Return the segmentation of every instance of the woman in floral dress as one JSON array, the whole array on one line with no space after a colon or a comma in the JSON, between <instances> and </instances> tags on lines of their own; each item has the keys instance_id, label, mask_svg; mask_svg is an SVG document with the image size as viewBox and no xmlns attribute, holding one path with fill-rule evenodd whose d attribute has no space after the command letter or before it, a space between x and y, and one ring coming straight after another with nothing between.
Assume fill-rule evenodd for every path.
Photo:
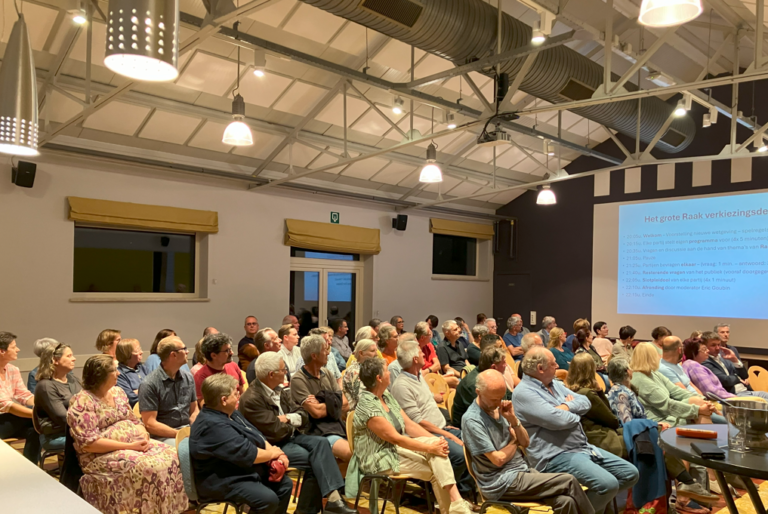
<instances>
[{"instance_id":1,"label":"woman in floral dress","mask_svg":"<svg viewBox=\"0 0 768 514\"><path fill-rule=\"evenodd\" d=\"M87 359L83 372L83 390L72 398L67 418L84 475L80 482L84 499L104 514L138 513L147 514L177 514L187 509L188 500L184 490L177 453L174 448L151 439L142 424L130 407L127 396L119 387L115 387L118 373L116 361L110 355L98 355Z\"/></svg>"}]
</instances>

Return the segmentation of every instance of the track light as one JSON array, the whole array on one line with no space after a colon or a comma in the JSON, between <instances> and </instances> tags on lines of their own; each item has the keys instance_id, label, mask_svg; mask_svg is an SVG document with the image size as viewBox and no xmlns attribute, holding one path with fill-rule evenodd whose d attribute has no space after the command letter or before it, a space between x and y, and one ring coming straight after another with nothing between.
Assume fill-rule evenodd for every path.
<instances>
[{"instance_id":1,"label":"track light","mask_svg":"<svg viewBox=\"0 0 768 514\"><path fill-rule=\"evenodd\" d=\"M687 113L683 100L679 100L677 105L674 111L674 115L677 117L681 117L685 115Z\"/></svg>"},{"instance_id":2,"label":"track light","mask_svg":"<svg viewBox=\"0 0 768 514\"><path fill-rule=\"evenodd\" d=\"M427 157L426 159L427 163L421 170L419 178L419 182L424 183L435 183L442 182L443 180L441 169L436 165L436 146L433 141L427 148Z\"/></svg>"},{"instance_id":3,"label":"track light","mask_svg":"<svg viewBox=\"0 0 768 514\"><path fill-rule=\"evenodd\" d=\"M66 8L68 15L71 16L72 20L75 24L82 25L87 22L87 13L83 0L71 0L67 2Z\"/></svg>"},{"instance_id":4,"label":"track light","mask_svg":"<svg viewBox=\"0 0 768 514\"><path fill-rule=\"evenodd\" d=\"M404 100L400 97L399 96L394 99L392 110L394 114L399 115L403 113Z\"/></svg>"},{"instance_id":5,"label":"track light","mask_svg":"<svg viewBox=\"0 0 768 514\"><path fill-rule=\"evenodd\" d=\"M758 153L764 153L768 151L768 147L765 143L762 136L761 136L753 141L753 146Z\"/></svg>"},{"instance_id":6,"label":"track light","mask_svg":"<svg viewBox=\"0 0 768 514\"><path fill-rule=\"evenodd\" d=\"M178 25L179 13L178 0L110 0L108 7L106 49L104 63L111 71L135 80L155 82L170 81L178 78Z\"/></svg>"},{"instance_id":7,"label":"track light","mask_svg":"<svg viewBox=\"0 0 768 514\"><path fill-rule=\"evenodd\" d=\"M451 130L456 129L457 125L455 121L455 116L453 113L449 112L446 115L447 128Z\"/></svg>"},{"instance_id":8,"label":"track light","mask_svg":"<svg viewBox=\"0 0 768 514\"><path fill-rule=\"evenodd\" d=\"M703 120L702 124L703 128L707 128L711 126L711 118L709 113L705 113L703 116Z\"/></svg>"},{"instance_id":9,"label":"track light","mask_svg":"<svg viewBox=\"0 0 768 514\"><path fill-rule=\"evenodd\" d=\"M265 77L266 61L266 52L259 49L254 49L254 69L253 74L258 77Z\"/></svg>"},{"instance_id":10,"label":"track light","mask_svg":"<svg viewBox=\"0 0 768 514\"><path fill-rule=\"evenodd\" d=\"M19 14L18 20L14 24L8 40L0 69L0 152L20 156L38 156L38 107L36 78L32 47L23 14Z\"/></svg>"},{"instance_id":11,"label":"track light","mask_svg":"<svg viewBox=\"0 0 768 514\"><path fill-rule=\"evenodd\" d=\"M539 205L553 205L557 203L555 195L548 184L547 185L543 185L539 191L536 202Z\"/></svg>"},{"instance_id":12,"label":"track light","mask_svg":"<svg viewBox=\"0 0 768 514\"><path fill-rule=\"evenodd\" d=\"M549 156L551 156L555 155L555 151L554 144L549 140L544 138L543 143L543 153Z\"/></svg>"},{"instance_id":13,"label":"track light","mask_svg":"<svg viewBox=\"0 0 768 514\"><path fill-rule=\"evenodd\" d=\"M666 27L684 24L694 19L700 15L703 9L701 0L643 0L641 6L638 22L641 24L653 27Z\"/></svg>"},{"instance_id":14,"label":"track light","mask_svg":"<svg viewBox=\"0 0 768 514\"><path fill-rule=\"evenodd\" d=\"M710 107L709 112L709 117L711 124L716 124L717 122L719 111L714 105Z\"/></svg>"},{"instance_id":15,"label":"track light","mask_svg":"<svg viewBox=\"0 0 768 514\"><path fill-rule=\"evenodd\" d=\"M532 33L531 43L535 44L539 44L543 43L546 39L544 33L541 28L541 21L536 21L533 28Z\"/></svg>"}]
</instances>

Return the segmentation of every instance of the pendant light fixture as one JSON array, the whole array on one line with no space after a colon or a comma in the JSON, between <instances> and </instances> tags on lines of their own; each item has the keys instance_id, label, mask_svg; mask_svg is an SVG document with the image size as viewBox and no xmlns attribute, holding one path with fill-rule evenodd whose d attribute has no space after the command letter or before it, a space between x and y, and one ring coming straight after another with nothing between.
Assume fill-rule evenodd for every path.
<instances>
[{"instance_id":1,"label":"pendant light fixture","mask_svg":"<svg viewBox=\"0 0 768 514\"><path fill-rule=\"evenodd\" d=\"M557 203L555 195L548 184L543 186L539 191L536 202L539 205L553 205Z\"/></svg>"},{"instance_id":2,"label":"pendant light fixture","mask_svg":"<svg viewBox=\"0 0 768 514\"><path fill-rule=\"evenodd\" d=\"M23 16L17 9L18 18L11 31L0 68L0 152L20 156L38 156L38 112L37 89L33 54L28 29Z\"/></svg>"},{"instance_id":3,"label":"pendant light fixture","mask_svg":"<svg viewBox=\"0 0 768 514\"><path fill-rule=\"evenodd\" d=\"M260 78L265 76L266 62L266 51L259 49L254 49L254 69L253 73L255 76Z\"/></svg>"},{"instance_id":4,"label":"pendant light fixture","mask_svg":"<svg viewBox=\"0 0 768 514\"><path fill-rule=\"evenodd\" d=\"M237 77L236 88L232 91L235 93L232 105L232 115L234 119L226 128L222 139L223 143L235 146L249 146L253 145L253 138L249 127L245 123L241 121L245 115L245 105L243 97L239 93L240 63L240 48L238 45L237 50ZM236 22L234 27L236 31L238 30L239 22Z\"/></svg>"},{"instance_id":5,"label":"pendant light fixture","mask_svg":"<svg viewBox=\"0 0 768 514\"><path fill-rule=\"evenodd\" d=\"M419 178L419 182L424 183L438 183L443 181L442 173L440 168L436 163L437 160L436 155L437 146L432 140L430 144L427 148L426 164L421 170ZM432 113L432 133L434 133L434 107Z\"/></svg>"},{"instance_id":6,"label":"pendant light fixture","mask_svg":"<svg viewBox=\"0 0 768 514\"><path fill-rule=\"evenodd\" d=\"M179 9L178 0L110 0L108 7L108 27L104 65L112 71L135 80L156 82L169 81L177 79Z\"/></svg>"},{"instance_id":7,"label":"pendant light fixture","mask_svg":"<svg viewBox=\"0 0 768 514\"><path fill-rule=\"evenodd\" d=\"M667 27L680 25L693 20L701 14L703 9L701 0L643 0L641 5L638 23L652 27Z\"/></svg>"},{"instance_id":8,"label":"pendant light fixture","mask_svg":"<svg viewBox=\"0 0 768 514\"><path fill-rule=\"evenodd\" d=\"M401 97L397 96L394 100L392 110L394 114L399 115L403 113L404 101Z\"/></svg>"}]
</instances>

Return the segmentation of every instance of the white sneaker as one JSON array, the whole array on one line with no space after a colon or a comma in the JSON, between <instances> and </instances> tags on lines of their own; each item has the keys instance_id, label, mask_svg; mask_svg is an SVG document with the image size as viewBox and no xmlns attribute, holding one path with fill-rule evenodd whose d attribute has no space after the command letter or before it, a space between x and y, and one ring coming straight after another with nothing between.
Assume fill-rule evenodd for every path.
<instances>
[{"instance_id":1,"label":"white sneaker","mask_svg":"<svg viewBox=\"0 0 768 514\"><path fill-rule=\"evenodd\" d=\"M451 502L449 509L449 514L473 514L472 510L468 503L463 499Z\"/></svg>"}]
</instances>

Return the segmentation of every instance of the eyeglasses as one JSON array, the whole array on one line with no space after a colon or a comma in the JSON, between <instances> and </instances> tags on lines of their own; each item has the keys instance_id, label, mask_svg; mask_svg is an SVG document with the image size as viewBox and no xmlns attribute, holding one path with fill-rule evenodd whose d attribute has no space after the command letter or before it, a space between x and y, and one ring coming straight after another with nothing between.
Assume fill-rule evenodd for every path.
<instances>
[{"instance_id":1,"label":"eyeglasses","mask_svg":"<svg viewBox=\"0 0 768 514\"><path fill-rule=\"evenodd\" d=\"M183 352L188 353L189 351L187 347L180 347L182 348L177 348L173 351L179 352Z\"/></svg>"},{"instance_id":2,"label":"eyeglasses","mask_svg":"<svg viewBox=\"0 0 768 514\"><path fill-rule=\"evenodd\" d=\"M251 323L246 323L247 326L254 326L259 324L255 322L249 322Z\"/></svg>"}]
</instances>

